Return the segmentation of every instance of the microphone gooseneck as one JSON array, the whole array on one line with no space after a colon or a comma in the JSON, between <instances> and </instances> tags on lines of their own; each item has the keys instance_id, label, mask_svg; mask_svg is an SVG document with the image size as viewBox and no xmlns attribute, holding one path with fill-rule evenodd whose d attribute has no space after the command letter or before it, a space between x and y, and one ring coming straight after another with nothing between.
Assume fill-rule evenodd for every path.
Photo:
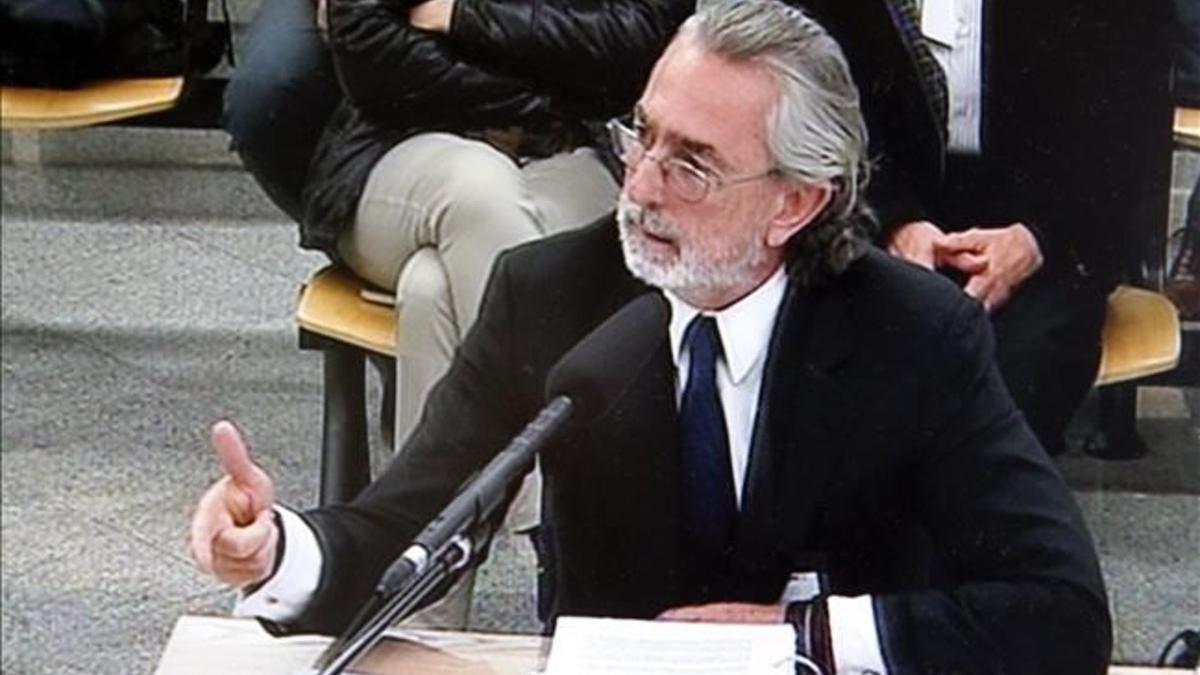
<instances>
[{"instance_id":1,"label":"microphone gooseneck","mask_svg":"<svg viewBox=\"0 0 1200 675\"><path fill-rule=\"evenodd\" d=\"M658 293L648 293L633 300L584 337L557 362L547 375L546 392L547 404L523 430L473 478L463 485L452 501L422 531L382 576L369 602L359 612L345 632L319 657L315 665L322 675L339 673L377 640L388 625L414 611L432 593L477 559L476 549L484 547L490 535L488 525L505 502L510 487L530 469L537 455L568 422L590 421L607 412L657 350L665 336L670 308Z\"/></svg>"}]
</instances>

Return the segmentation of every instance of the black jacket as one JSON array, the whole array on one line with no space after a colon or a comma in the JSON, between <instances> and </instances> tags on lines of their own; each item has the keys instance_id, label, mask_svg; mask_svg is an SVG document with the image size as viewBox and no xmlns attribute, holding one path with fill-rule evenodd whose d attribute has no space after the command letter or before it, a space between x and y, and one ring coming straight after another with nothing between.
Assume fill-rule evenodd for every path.
<instances>
[{"instance_id":1,"label":"black jacket","mask_svg":"<svg viewBox=\"0 0 1200 675\"><path fill-rule=\"evenodd\" d=\"M463 131L516 126L540 130L555 124L603 120L630 111L658 57L680 23L692 12L693 0L457 0L449 36L440 36L413 28L407 23L408 4L373 0L329 0L329 45L345 97L330 119L311 163L304 193L305 216L301 226L302 246L333 252L338 234L351 223L360 192L372 167L391 147L418 131Z\"/></svg>"},{"instance_id":2,"label":"black jacket","mask_svg":"<svg viewBox=\"0 0 1200 675\"><path fill-rule=\"evenodd\" d=\"M1110 647L1109 616L1095 552L1068 489L1013 405L993 365L991 334L981 308L945 280L872 249L844 272L806 290L790 282L771 342L734 551L738 580L727 599L773 603L792 571L819 570L835 595L873 595L884 656L892 673L1100 673ZM612 219L515 249L498 259L479 315L446 376L432 392L421 422L387 471L353 502L306 513L326 558L315 598L291 631L336 631L363 602L384 568L451 497L457 485L502 448L542 406L545 373L570 346L630 299L649 290L626 272ZM608 412L590 424L573 426L540 455L544 474L541 601L549 618L568 614L643 618L694 600L681 586L679 461L673 364L667 340Z\"/></svg>"}]
</instances>

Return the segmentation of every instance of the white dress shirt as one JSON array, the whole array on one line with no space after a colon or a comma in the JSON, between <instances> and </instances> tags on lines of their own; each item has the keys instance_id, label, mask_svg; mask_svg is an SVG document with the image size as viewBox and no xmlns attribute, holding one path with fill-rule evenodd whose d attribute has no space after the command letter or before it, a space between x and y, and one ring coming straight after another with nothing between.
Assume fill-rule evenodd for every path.
<instances>
[{"instance_id":1,"label":"white dress shirt","mask_svg":"<svg viewBox=\"0 0 1200 675\"><path fill-rule=\"evenodd\" d=\"M787 286L787 276L781 266L770 278L748 295L720 311L701 311L670 292L664 292L672 311L668 329L672 355L676 365L676 403L680 403L689 372L690 354L683 344L684 332L698 313L714 317L722 343L722 354L717 360L715 377L726 423L731 466L737 500L741 504L764 371L774 327ZM886 674L877 632L871 596L828 597L828 607L833 651L838 675ZM790 601L785 588L784 601Z\"/></svg>"},{"instance_id":2,"label":"white dress shirt","mask_svg":"<svg viewBox=\"0 0 1200 675\"><path fill-rule=\"evenodd\" d=\"M716 378L726 422L736 495L740 505L769 343L787 285L785 270L781 268L750 294L723 310L705 313L714 317L721 337L724 353L717 363ZM278 572L255 592L241 598L235 607L235 616L253 616L284 623L297 616L316 590L322 565L322 554L314 534L303 520L286 508L276 507L281 514L284 529L285 551ZM844 675L886 674L877 633L871 596L829 597L828 604L833 651L838 673ZM684 330L700 311L669 292L665 292L672 311L668 329L672 353L679 374L676 384L677 404L686 385L689 355L682 345Z\"/></svg>"},{"instance_id":3,"label":"white dress shirt","mask_svg":"<svg viewBox=\"0 0 1200 675\"><path fill-rule=\"evenodd\" d=\"M935 59L945 73L947 86L947 143L949 151L961 154L979 154L982 149L982 82L983 0L921 0L921 30Z\"/></svg>"}]
</instances>

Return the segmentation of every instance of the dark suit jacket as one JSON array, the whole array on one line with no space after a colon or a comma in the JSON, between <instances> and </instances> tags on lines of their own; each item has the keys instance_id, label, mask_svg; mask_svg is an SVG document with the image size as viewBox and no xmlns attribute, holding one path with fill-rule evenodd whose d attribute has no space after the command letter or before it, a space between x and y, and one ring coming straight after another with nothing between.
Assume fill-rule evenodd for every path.
<instances>
[{"instance_id":1,"label":"dark suit jacket","mask_svg":"<svg viewBox=\"0 0 1200 675\"><path fill-rule=\"evenodd\" d=\"M870 150L874 171L868 187L869 200L883 228L925 218L941 184L945 146L945 110L936 110L927 95L929 87L917 64L913 46L888 9L889 0L789 0L805 9L826 28L842 47L861 95L861 102L870 133Z\"/></svg>"},{"instance_id":2,"label":"dark suit jacket","mask_svg":"<svg viewBox=\"0 0 1200 675\"><path fill-rule=\"evenodd\" d=\"M1087 0L984 0L983 109L982 168L969 176L961 176L955 163L948 164L946 188L925 204L931 216L947 229L960 230L973 225L998 226L1021 220L1036 231L1048 268L1072 269L1080 262L1105 279L1118 277L1140 258L1150 228L1165 227L1171 155L1171 104L1168 93L1169 57L1169 3L1165 0L1114 0L1100 3ZM884 221L885 229L904 221Z\"/></svg>"},{"instance_id":3,"label":"dark suit jacket","mask_svg":"<svg viewBox=\"0 0 1200 675\"><path fill-rule=\"evenodd\" d=\"M897 672L1097 673L1108 653L1110 636L1104 591L1094 552L1070 494L1013 407L992 365L990 331L978 306L943 279L872 250L842 274L806 291L790 284L771 342L736 548L741 582L729 598L774 603L791 571L820 570L834 594L873 594L885 656ZM611 219L514 250L498 259L477 323L465 339L447 376L433 390L418 428L387 471L352 504L307 512L326 557L317 597L293 630L336 631L363 601L384 568L449 499L456 486L503 446L542 406L544 375L560 356L594 326L647 288L626 273ZM691 600L680 591L678 458L672 360L665 339L658 353L604 418L569 430L542 457L544 471L542 600L550 618L563 614L646 617Z\"/></svg>"}]
</instances>

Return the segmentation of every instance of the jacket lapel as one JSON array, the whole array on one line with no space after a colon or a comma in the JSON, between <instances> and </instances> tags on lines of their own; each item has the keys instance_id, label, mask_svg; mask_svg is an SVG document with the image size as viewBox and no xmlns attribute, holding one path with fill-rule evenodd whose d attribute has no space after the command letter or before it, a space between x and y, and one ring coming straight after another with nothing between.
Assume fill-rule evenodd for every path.
<instances>
[{"instance_id":1,"label":"jacket lapel","mask_svg":"<svg viewBox=\"0 0 1200 675\"><path fill-rule=\"evenodd\" d=\"M680 521L678 478L679 472L677 411L675 401L675 368L665 332L656 352L606 413L588 428L589 445L593 456L589 459L597 484L620 486L618 491L604 498L604 521L617 528L624 543L622 550L607 551L628 570L627 581L638 586L640 600L655 611L663 608L674 592L673 576L677 568L675 547ZM622 271L620 280L606 299L598 304L602 316L611 315L631 300L647 292L657 292Z\"/></svg>"},{"instance_id":2,"label":"jacket lapel","mask_svg":"<svg viewBox=\"0 0 1200 675\"><path fill-rule=\"evenodd\" d=\"M802 548L817 514L826 485L841 460L853 412L846 392L834 375L838 366L854 352L855 341L846 306L836 290L836 284L801 290L793 281L784 300L769 352L747 476L745 497L736 550L739 558L753 569L770 563L791 564L791 553Z\"/></svg>"}]
</instances>

